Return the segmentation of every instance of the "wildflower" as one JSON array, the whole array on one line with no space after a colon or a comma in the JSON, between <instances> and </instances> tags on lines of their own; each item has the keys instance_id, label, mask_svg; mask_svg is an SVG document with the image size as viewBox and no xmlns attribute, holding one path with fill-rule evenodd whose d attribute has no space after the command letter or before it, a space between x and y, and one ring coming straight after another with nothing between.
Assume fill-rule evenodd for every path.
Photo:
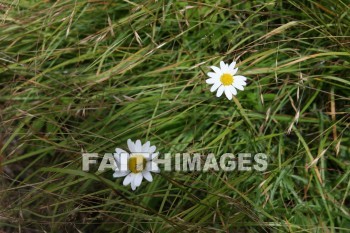
<instances>
[{"instance_id":1,"label":"wildflower","mask_svg":"<svg viewBox=\"0 0 350 233\"><path fill-rule=\"evenodd\" d=\"M116 153L113 154L117 164L117 167L113 176L114 178L125 177L123 183L124 186L131 185L132 190L134 190L141 185L143 178L144 178L150 182L152 182L153 178L150 172L159 172L158 165L151 160L158 156L158 154L153 152L157 151L156 150L156 146L151 146L149 141L142 145L140 140L136 140L135 143L128 138L127 144L128 144L129 153L119 148L116 148ZM123 169L123 164L125 165L125 169Z\"/></svg>"},{"instance_id":2,"label":"wildflower","mask_svg":"<svg viewBox=\"0 0 350 233\"><path fill-rule=\"evenodd\" d=\"M221 60L220 64L220 68L215 66L211 66L211 69L215 72L210 72L207 74L210 78L206 80L206 83L210 84L214 84L213 85L209 91L213 92L217 90L216 96L219 97L224 93L225 93L226 97L230 100L234 97L232 96L237 94L237 90L236 89L240 90L244 90L244 86L246 86L246 82L245 82L247 78L241 75L234 75L237 73L238 69L239 68L235 68L236 63L234 60L229 66L228 62L227 64Z\"/></svg>"}]
</instances>

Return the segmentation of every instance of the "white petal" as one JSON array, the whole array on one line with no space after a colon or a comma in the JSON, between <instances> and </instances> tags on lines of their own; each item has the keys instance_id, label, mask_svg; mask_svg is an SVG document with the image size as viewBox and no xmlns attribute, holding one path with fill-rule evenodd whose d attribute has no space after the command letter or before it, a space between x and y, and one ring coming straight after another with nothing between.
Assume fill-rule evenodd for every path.
<instances>
[{"instance_id":1,"label":"white petal","mask_svg":"<svg viewBox=\"0 0 350 233\"><path fill-rule=\"evenodd\" d=\"M211 66L210 68L214 70L218 75L221 75L222 73L221 69L215 66Z\"/></svg>"},{"instance_id":2,"label":"white petal","mask_svg":"<svg viewBox=\"0 0 350 233\"><path fill-rule=\"evenodd\" d=\"M221 71L225 71L226 70L226 66L225 62L221 61L220 60L220 65Z\"/></svg>"},{"instance_id":3,"label":"white petal","mask_svg":"<svg viewBox=\"0 0 350 233\"><path fill-rule=\"evenodd\" d=\"M211 78L217 78L220 76L217 74L212 72L208 72L207 75Z\"/></svg>"},{"instance_id":4,"label":"white petal","mask_svg":"<svg viewBox=\"0 0 350 233\"><path fill-rule=\"evenodd\" d=\"M129 174L129 171L115 171L113 175L114 178L118 178L123 177Z\"/></svg>"},{"instance_id":5,"label":"white petal","mask_svg":"<svg viewBox=\"0 0 350 233\"><path fill-rule=\"evenodd\" d=\"M247 78L243 76L239 75L235 76L234 75L234 80L233 87L234 85L237 89L242 90L243 90L243 86L246 86L246 82L245 82Z\"/></svg>"},{"instance_id":6,"label":"white petal","mask_svg":"<svg viewBox=\"0 0 350 233\"><path fill-rule=\"evenodd\" d=\"M121 159L121 158L120 154L114 153L113 156L116 163L119 169L120 165L119 167Z\"/></svg>"},{"instance_id":7,"label":"white petal","mask_svg":"<svg viewBox=\"0 0 350 233\"><path fill-rule=\"evenodd\" d=\"M151 154L155 152L156 150L156 145L155 147L154 145L150 147L148 152L150 153L148 154Z\"/></svg>"},{"instance_id":8,"label":"white petal","mask_svg":"<svg viewBox=\"0 0 350 233\"><path fill-rule=\"evenodd\" d=\"M229 88L227 87L225 87L225 93L226 97L230 100L232 100L232 94Z\"/></svg>"},{"instance_id":9,"label":"white petal","mask_svg":"<svg viewBox=\"0 0 350 233\"><path fill-rule=\"evenodd\" d=\"M151 171L155 173L159 173L160 171L160 167L159 169L158 164L153 162L152 165L152 170Z\"/></svg>"},{"instance_id":10,"label":"white petal","mask_svg":"<svg viewBox=\"0 0 350 233\"><path fill-rule=\"evenodd\" d=\"M236 79L239 79L245 81L248 79L246 77L241 75L238 75L233 77Z\"/></svg>"},{"instance_id":11,"label":"white petal","mask_svg":"<svg viewBox=\"0 0 350 233\"><path fill-rule=\"evenodd\" d=\"M113 153L113 155L117 163L120 163L121 157L122 156L126 156L127 160L129 158L129 154L125 151L121 149L117 148L116 149L116 153Z\"/></svg>"},{"instance_id":12,"label":"white petal","mask_svg":"<svg viewBox=\"0 0 350 233\"><path fill-rule=\"evenodd\" d=\"M143 144L142 148L142 152L148 152L150 147L150 141L148 141L144 144Z\"/></svg>"},{"instance_id":13,"label":"white petal","mask_svg":"<svg viewBox=\"0 0 350 233\"><path fill-rule=\"evenodd\" d=\"M244 90L243 86L236 82L234 82L233 85L236 89L240 90Z\"/></svg>"},{"instance_id":14,"label":"white petal","mask_svg":"<svg viewBox=\"0 0 350 233\"><path fill-rule=\"evenodd\" d=\"M237 85L244 86L246 86L246 82L240 79L236 80L233 82Z\"/></svg>"},{"instance_id":15,"label":"white petal","mask_svg":"<svg viewBox=\"0 0 350 233\"><path fill-rule=\"evenodd\" d=\"M215 82L213 86L211 87L210 91L213 92L217 90L221 85L221 82L217 81L219 82Z\"/></svg>"},{"instance_id":16,"label":"white petal","mask_svg":"<svg viewBox=\"0 0 350 233\"><path fill-rule=\"evenodd\" d=\"M130 139L127 140L128 147L130 152L135 152L135 146L134 142L130 141L132 140Z\"/></svg>"},{"instance_id":17,"label":"white petal","mask_svg":"<svg viewBox=\"0 0 350 233\"><path fill-rule=\"evenodd\" d=\"M133 180L133 173L129 173L125 178L123 182L123 185L126 186L130 184Z\"/></svg>"},{"instance_id":18,"label":"white petal","mask_svg":"<svg viewBox=\"0 0 350 233\"><path fill-rule=\"evenodd\" d=\"M229 72L231 75L235 75L237 73L238 69L239 68L236 68L232 70L229 70Z\"/></svg>"},{"instance_id":19,"label":"white petal","mask_svg":"<svg viewBox=\"0 0 350 233\"><path fill-rule=\"evenodd\" d=\"M231 92L233 95L237 95L237 90L231 85L227 87Z\"/></svg>"},{"instance_id":20,"label":"white petal","mask_svg":"<svg viewBox=\"0 0 350 233\"><path fill-rule=\"evenodd\" d=\"M150 172L148 171L143 171L142 174L145 179L150 182L154 181L153 180L153 178Z\"/></svg>"},{"instance_id":21,"label":"white petal","mask_svg":"<svg viewBox=\"0 0 350 233\"><path fill-rule=\"evenodd\" d=\"M219 79L215 78L209 78L211 79L207 79L206 82L208 84L213 84Z\"/></svg>"},{"instance_id":22,"label":"white petal","mask_svg":"<svg viewBox=\"0 0 350 233\"><path fill-rule=\"evenodd\" d=\"M120 157L120 154L116 153L114 153L113 156L118 165L120 164L120 159L121 161Z\"/></svg>"},{"instance_id":23,"label":"white petal","mask_svg":"<svg viewBox=\"0 0 350 233\"><path fill-rule=\"evenodd\" d=\"M152 161L151 161L147 163L145 171L149 171L157 173L161 171L160 170L157 163L156 163Z\"/></svg>"},{"instance_id":24,"label":"white petal","mask_svg":"<svg viewBox=\"0 0 350 233\"><path fill-rule=\"evenodd\" d=\"M225 73L229 73L230 69L229 68L229 64L227 64L229 63L225 64Z\"/></svg>"},{"instance_id":25,"label":"white petal","mask_svg":"<svg viewBox=\"0 0 350 233\"><path fill-rule=\"evenodd\" d=\"M135 175L134 182L134 183L136 187L140 186L142 181L143 177L142 173L138 173Z\"/></svg>"},{"instance_id":26,"label":"white petal","mask_svg":"<svg viewBox=\"0 0 350 233\"><path fill-rule=\"evenodd\" d=\"M152 153L150 157L151 157L151 160L156 159L154 158L158 157L159 153Z\"/></svg>"},{"instance_id":27,"label":"white petal","mask_svg":"<svg viewBox=\"0 0 350 233\"><path fill-rule=\"evenodd\" d=\"M229 66L229 70L233 70L235 67L236 63L234 60Z\"/></svg>"},{"instance_id":28,"label":"white petal","mask_svg":"<svg viewBox=\"0 0 350 233\"><path fill-rule=\"evenodd\" d=\"M135 151L133 152L143 152L141 151L142 149L142 145L140 140L136 140L135 145Z\"/></svg>"},{"instance_id":29,"label":"white petal","mask_svg":"<svg viewBox=\"0 0 350 233\"><path fill-rule=\"evenodd\" d=\"M141 153L140 153L146 160L147 161L151 160L151 154L147 152L143 152Z\"/></svg>"},{"instance_id":30,"label":"white petal","mask_svg":"<svg viewBox=\"0 0 350 233\"><path fill-rule=\"evenodd\" d=\"M127 170L127 164L130 157L130 154L126 153L122 153L117 156L116 155L115 153L114 156L116 162L119 169L122 169L122 167L124 171L125 167Z\"/></svg>"},{"instance_id":31,"label":"white petal","mask_svg":"<svg viewBox=\"0 0 350 233\"><path fill-rule=\"evenodd\" d=\"M224 90L224 86L220 86L216 94L217 97L219 97L223 94Z\"/></svg>"},{"instance_id":32,"label":"white petal","mask_svg":"<svg viewBox=\"0 0 350 233\"><path fill-rule=\"evenodd\" d=\"M115 149L115 150L117 154L124 153L126 153L126 151L122 149L118 148Z\"/></svg>"},{"instance_id":33,"label":"white petal","mask_svg":"<svg viewBox=\"0 0 350 233\"><path fill-rule=\"evenodd\" d=\"M137 187L134 183L134 179L131 183L131 187L133 191L136 190L136 186Z\"/></svg>"}]
</instances>

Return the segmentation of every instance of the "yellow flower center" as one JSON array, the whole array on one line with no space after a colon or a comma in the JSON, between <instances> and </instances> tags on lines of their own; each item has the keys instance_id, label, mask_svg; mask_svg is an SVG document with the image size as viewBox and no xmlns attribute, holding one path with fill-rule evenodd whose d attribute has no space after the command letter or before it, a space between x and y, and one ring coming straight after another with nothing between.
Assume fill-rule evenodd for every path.
<instances>
[{"instance_id":1,"label":"yellow flower center","mask_svg":"<svg viewBox=\"0 0 350 233\"><path fill-rule=\"evenodd\" d=\"M129 170L133 173L137 173L141 172L145 169L147 161L146 160L144 156L140 155L133 155L129 158L128 162L128 166Z\"/></svg>"},{"instance_id":2,"label":"yellow flower center","mask_svg":"<svg viewBox=\"0 0 350 233\"><path fill-rule=\"evenodd\" d=\"M232 75L230 74L225 73L221 75L220 80L223 85L226 86L232 85L232 84L234 81L234 79Z\"/></svg>"}]
</instances>

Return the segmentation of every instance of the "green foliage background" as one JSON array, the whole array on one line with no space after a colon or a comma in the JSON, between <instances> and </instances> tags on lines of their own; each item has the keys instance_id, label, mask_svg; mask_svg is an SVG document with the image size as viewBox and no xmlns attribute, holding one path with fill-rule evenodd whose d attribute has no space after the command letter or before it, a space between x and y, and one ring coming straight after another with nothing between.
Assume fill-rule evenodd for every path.
<instances>
[{"instance_id":1,"label":"green foliage background","mask_svg":"<svg viewBox=\"0 0 350 233\"><path fill-rule=\"evenodd\" d=\"M0 1L0 150L1 154L0 203L0 229L6 232L254 232L345 232L350 230L349 108L350 36L350 4L349 0L271 1L119 1L5 1ZM112 179L112 171L100 173L93 171L86 173L81 170L81 152L112 153L116 147L126 148L127 138L149 140L157 146L159 152L215 153L218 157L225 152L267 153L269 157L269 166L266 172L225 172L191 173L165 172L155 175L152 183L145 182L134 192L122 185L122 179ZM239 73L249 78L245 91L239 92L235 101L215 97L205 82L210 65L217 65L221 59L227 62L238 60Z\"/></svg>"}]
</instances>

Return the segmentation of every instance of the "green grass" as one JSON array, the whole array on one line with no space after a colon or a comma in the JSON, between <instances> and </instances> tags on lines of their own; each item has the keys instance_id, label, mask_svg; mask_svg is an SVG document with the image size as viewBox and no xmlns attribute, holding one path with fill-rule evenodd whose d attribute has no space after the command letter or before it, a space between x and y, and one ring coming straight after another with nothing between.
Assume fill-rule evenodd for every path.
<instances>
[{"instance_id":1,"label":"green grass","mask_svg":"<svg viewBox=\"0 0 350 233\"><path fill-rule=\"evenodd\" d=\"M349 128L350 108L350 4L348 0L288 1L126 1L5 1L0 1L0 154L1 158L0 199L0 231L11 232L320 232L350 232L350 132ZM122 185L122 179L113 179L111 170L100 174L94 170L88 173L81 170L81 152L108 153L117 147L126 148L127 138L149 140L163 153L168 152L214 153L218 156L227 152L267 153L269 158L269 166L266 172L214 172L201 173L163 172L155 175L153 183L145 182L134 192ZM239 92L234 102L222 97L217 99L205 82L210 65L218 65L220 59L228 62L238 60L239 73L248 77L248 84L244 91Z\"/></svg>"}]
</instances>

